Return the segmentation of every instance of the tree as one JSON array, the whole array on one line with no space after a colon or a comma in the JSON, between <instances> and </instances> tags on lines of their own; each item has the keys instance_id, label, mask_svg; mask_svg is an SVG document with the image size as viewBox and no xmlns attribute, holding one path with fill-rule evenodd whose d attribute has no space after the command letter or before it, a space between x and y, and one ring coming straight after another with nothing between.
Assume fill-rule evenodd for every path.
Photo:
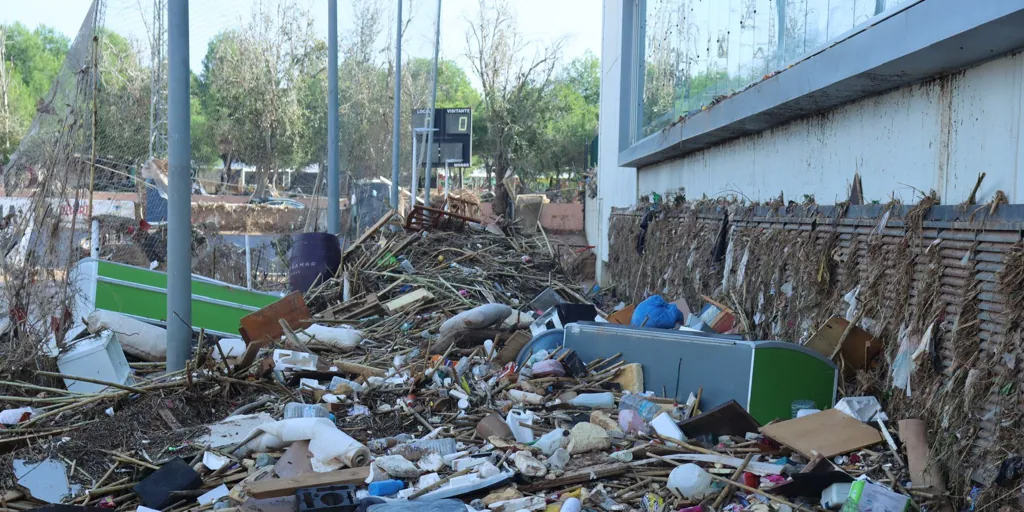
<instances>
[{"instance_id":1,"label":"tree","mask_svg":"<svg viewBox=\"0 0 1024 512\"><path fill-rule=\"evenodd\" d=\"M303 74L310 70L310 61L316 56L312 20L308 11L291 1L282 1L272 10L264 1L254 3L251 21L241 30L227 32L211 41L204 67L204 78L214 109L216 131L220 136L231 130L227 154L238 154L240 159L257 167L256 197L265 197L268 177L273 171L275 183L278 169L292 161L300 116L298 93Z\"/></svg>"},{"instance_id":2,"label":"tree","mask_svg":"<svg viewBox=\"0 0 1024 512\"><path fill-rule=\"evenodd\" d=\"M496 175L498 185L513 168L514 158L530 149L530 143L538 140L543 118L548 112L545 106L552 88L555 69L564 43L560 40L541 50L533 50L518 31L516 19L507 0L479 0L479 17L471 23L466 35L467 56L472 70L481 83L483 104L486 112L486 136L479 146L485 154L484 163L489 183L491 174ZM499 215L505 211L503 200L500 196L494 209ZM499 186L498 195L503 196L503 187Z\"/></svg>"},{"instance_id":3,"label":"tree","mask_svg":"<svg viewBox=\"0 0 1024 512\"><path fill-rule=\"evenodd\" d=\"M31 31L19 22L9 25L0 25L0 166L4 165L25 133L35 114L37 102L45 97L64 60L70 41L50 27L40 26Z\"/></svg>"}]
</instances>

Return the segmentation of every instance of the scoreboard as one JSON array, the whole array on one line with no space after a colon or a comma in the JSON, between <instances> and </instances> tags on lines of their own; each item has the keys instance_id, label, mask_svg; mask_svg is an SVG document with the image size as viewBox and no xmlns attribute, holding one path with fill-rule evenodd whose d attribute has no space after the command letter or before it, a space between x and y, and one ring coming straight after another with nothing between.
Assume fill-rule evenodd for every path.
<instances>
[{"instance_id":1,"label":"scoreboard","mask_svg":"<svg viewBox=\"0 0 1024 512\"><path fill-rule=\"evenodd\" d=\"M433 126L433 143L427 153L433 168L443 168L446 161L455 161L448 166L466 168L470 166L472 151L472 108L467 108L434 109ZM412 128L423 128L430 109L414 109L412 119ZM426 137L424 132L420 140L425 141ZM421 165L425 165L425 158L423 161ZM421 146L425 145L424 141Z\"/></svg>"}]
</instances>

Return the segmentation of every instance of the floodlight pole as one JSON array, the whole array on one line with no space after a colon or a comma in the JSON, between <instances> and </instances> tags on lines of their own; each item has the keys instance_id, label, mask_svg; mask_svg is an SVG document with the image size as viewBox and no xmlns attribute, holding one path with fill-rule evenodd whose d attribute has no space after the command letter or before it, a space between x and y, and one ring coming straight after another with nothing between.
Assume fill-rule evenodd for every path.
<instances>
[{"instance_id":1,"label":"floodlight pole","mask_svg":"<svg viewBox=\"0 0 1024 512\"><path fill-rule=\"evenodd\" d=\"M430 107L428 114L430 121L429 127L432 128L437 124L434 118L436 107L439 49L440 41L441 5L441 0L437 0L437 14L435 28L435 47L432 76L432 87ZM430 197L431 181L432 159L433 155L431 154L434 134L432 130L427 137L427 153L425 171L425 205L430 207Z\"/></svg>"},{"instance_id":2,"label":"floodlight pole","mask_svg":"<svg viewBox=\"0 0 1024 512\"><path fill-rule=\"evenodd\" d=\"M167 272L167 355L166 368L169 373L184 369L191 352L192 330L191 307L191 184L189 33L189 19L188 0L176 0L168 2L168 118L169 165Z\"/></svg>"},{"instance_id":3,"label":"floodlight pole","mask_svg":"<svg viewBox=\"0 0 1024 512\"><path fill-rule=\"evenodd\" d=\"M340 182L338 144L339 140L338 113L338 45L337 22L337 0L328 0L328 131L327 135L328 153L328 232L335 235L339 234L341 229L340 218Z\"/></svg>"},{"instance_id":4,"label":"floodlight pole","mask_svg":"<svg viewBox=\"0 0 1024 512\"><path fill-rule=\"evenodd\" d=\"M397 210L399 206L400 146L401 95L401 53L402 31L402 0L397 0L397 20L395 65L393 128L392 155L392 167L391 208Z\"/></svg>"}]
</instances>

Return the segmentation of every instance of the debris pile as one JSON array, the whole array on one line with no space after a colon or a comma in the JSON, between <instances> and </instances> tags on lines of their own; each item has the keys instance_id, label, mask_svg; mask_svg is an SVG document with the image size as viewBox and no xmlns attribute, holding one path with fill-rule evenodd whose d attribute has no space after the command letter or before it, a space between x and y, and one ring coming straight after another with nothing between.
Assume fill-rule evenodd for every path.
<instances>
[{"instance_id":1,"label":"debris pile","mask_svg":"<svg viewBox=\"0 0 1024 512\"><path fill-rule=\"evenodd\" d=\"M186 370L166 373L159 352L143 362L124 357L135 333L96 325L69 344L91 347L83 357L103 364L58 365L58 359L42 357L4 377L0 473L4 486L0 510L28 510L50 502L119 510L278 510L463 511L540 511L813 510L818 508L899 511L925 506L946 507L942 479L930 469L927 433L921 421L902 420L896 433L874 397L835 398L840 371L828 356L785 342L753 342L721 334L725 311L691 314L685 302L656 299L606 315L604 299L567 282L556 255L557 243L541 231L529 238L497 225L480 226L467 217L431 218L428 231L389 230L385 219L344 250L342 272L240 318L240 339L199 333ZM104 311L104 326L117 325L119 314Z\"/></svg>"}]
</instances>

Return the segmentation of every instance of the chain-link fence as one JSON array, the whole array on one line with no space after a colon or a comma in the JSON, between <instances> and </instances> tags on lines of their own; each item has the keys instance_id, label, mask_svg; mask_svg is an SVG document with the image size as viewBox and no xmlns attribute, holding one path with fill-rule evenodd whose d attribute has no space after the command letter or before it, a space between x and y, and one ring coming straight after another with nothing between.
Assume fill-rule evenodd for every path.
<instances>
[{"instance_id":1,"label":"chain-link fence","mask_svg":"<svg viewBox=\"0 0 1024 512\"><path fill-rule=\"evenodd\" d=\"M97 244L98 258L156 270L166 269L167 113L167 0L94 0L84 12L78 34L69 34L62 65L19 140L0 153L4 190L0 198L2 310L22 326L22 337L45 338L71 310L77 291L69 289L68 277ZM190 30L193 258L193 273L233 284L265 290L280 290L286 285L291 233L326 229L327 95L327 5L312 0L227 0L223 2L190 2ZM343 209L343 226L351 237L386 210L391 163L396 2L388 0L342 0L339 4L339 118L343 208L352 197L361 203L359 218ZM402 182L408 184L412 164L412 111L430 108L437 1L405 1L403 21L401 144Z\"/></svg>"},{"instance_id":2,"label":"chain-link fence","mask_svg":"<svg viewBox=\"0 0 1024 512\"><path fill-rule=\"evenodd\" d=\"M190 6L191 128L193 182L194 268L197 273L235 283L274 287L286 270L287 242L276 240L282 235L325 228L327 137L327 8L323 2L286 0L192 2ZM90 252L90 219L100 219L100 258L162 270L166 259L167 122L167 0L95 0L85 15L60 72L4 172L5 206L21 212L10 220L9 243L17 247L15 259L54 269L65 268ZM343 198L359 197L366 202L361 220L342 215L352 232L375 211L384 209L387 194L378 194L391 174L392 113L396 20L395 1L341 1L339 8L340 146ZM412 111L430 108L437 8L436 1L411 1L404 4L401 157L403 182L408 182L412 161ZM252 271L244 271L247 239Z\"/></svg>"}]
</instances>

